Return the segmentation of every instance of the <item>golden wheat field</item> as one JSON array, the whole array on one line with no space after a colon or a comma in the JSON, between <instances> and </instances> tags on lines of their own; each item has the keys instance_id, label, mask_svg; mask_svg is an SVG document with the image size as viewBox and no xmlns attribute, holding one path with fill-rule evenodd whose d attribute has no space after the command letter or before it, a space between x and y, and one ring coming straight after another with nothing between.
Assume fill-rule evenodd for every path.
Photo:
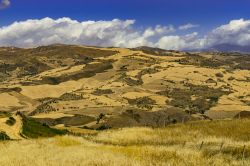
<instances>
[{"instance_id":1,"label":"golden wheat field","mask_svg":"<svg viewBox=\"0 0 250 166\"><path fill-rule=\"evenodd\" d=\"M197 165L202 166L213 165L217 166L226 165L244 166L250 164L250 129L249 131L250 120L232 120L228 121L215 121L189 122L186 124L171 125L165 128L129 128L110 130L100 132L86 133L81 136L59 136L51 138L3 142L0 143L0 166L24 166L28 165L39 166L59 166L70 165L74 166L87 165L106 166L104 165L123 166L146 166L157 165L182 166L186 165L195 166Z\"/></svg>"}]
</instances>

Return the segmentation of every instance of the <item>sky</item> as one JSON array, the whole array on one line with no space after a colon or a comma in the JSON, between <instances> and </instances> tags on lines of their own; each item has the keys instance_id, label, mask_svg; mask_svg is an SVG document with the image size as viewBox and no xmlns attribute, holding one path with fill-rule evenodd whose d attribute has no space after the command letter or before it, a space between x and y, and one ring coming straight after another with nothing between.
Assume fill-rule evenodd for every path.
<instances>
[{"instance_id":1,"label":"sky","mask_svg":"<svg viewBox=\"0 0 250 166\"><path fill-rule=\"evenodd\" d=\"M0 46L10 46L29 47L57 43L108 46L133 47L144 45L169 49L200 49L208 47L218 44L250 45L250 0L122 0L29 0L0 0Z\"/></svg>"}]
</instances>

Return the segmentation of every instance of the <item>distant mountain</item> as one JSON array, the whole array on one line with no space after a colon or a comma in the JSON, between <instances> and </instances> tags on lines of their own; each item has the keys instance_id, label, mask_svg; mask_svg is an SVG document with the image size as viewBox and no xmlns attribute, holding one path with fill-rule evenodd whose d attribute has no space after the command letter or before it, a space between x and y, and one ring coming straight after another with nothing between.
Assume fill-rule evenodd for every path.
<instances>
[{"instance_id":1,"label":"distant mountain","mask_svg":"<svg viewBox=\"0 0 250 166\"><path fill-rule=\"evenodd\" d=\"M246 46L235 45L231 44L219 44L221 45L217 45L210 47L211 48L200 50L203 51L211 51L226 52L237 52L246 53L250 53L250 45Z\"/></svg>"},{"instance_id":2,"label":"distant mountain","mask_svg":"<svg viewBox=\"0 0 250 166\"><path fill-rule=\"evenodd\" d=\"M220 45L215 45L211 47L203 49L198 49L200 50L194 49L189 49L181 50L184 52L233 52L246 53L250 53L250 45L246 46L235 45L231 44L218 44ZM147 47L148 46L143 46L141 47L137 47L132 49L132 50L137 51L143 51L145 53L157 55L166 55L170 53L171 52L176 53L180 52L182 51L173 50L167 50L159 48Z\"/></svg>"},{"instance_id":3,"label":"distant mountain","mask_svg":"<svg viewBox=\"0 0 250 166\"><path fill-rule=\"evenodd\" d=\"M167 50L159 48L150 47L146 46L142 46L140 47L132 48L133 51L141 51L148 54L157 55L163 56L165 55L169 55L169 53L180 53L180 51L174 50Z\"/></svg>"}]
</instances>

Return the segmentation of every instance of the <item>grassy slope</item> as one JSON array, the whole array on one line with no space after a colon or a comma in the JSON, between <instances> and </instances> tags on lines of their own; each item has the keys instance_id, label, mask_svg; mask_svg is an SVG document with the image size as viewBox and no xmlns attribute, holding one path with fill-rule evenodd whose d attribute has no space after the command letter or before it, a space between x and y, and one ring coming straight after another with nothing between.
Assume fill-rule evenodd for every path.
<instances>
[{"instance_id":1,"label":"grassy slope","mask_svg":"<svg viewBox=\"0 0 250 166\"><path fill-rule=\"evenodd\" d=\"M0 151L0 165L34 165L42 166L43 165L121 165L209 165L250 165L250 129L249 131L250 120L235 120L233 121L225 121L201 122L189 123L184 125L180 124L159 129L145 128L129 128L100 132L96 135L84 136L84 138L68 136L56 137L48 139L28 140L17 142L0 143L0 149L5 149Z\"/></svg>"},{"instance_id":2,"label":"grassy slope","mask_svg":"<svg viewBox=\"0 0 250 166\"><path fill-rule=\"evenodd\" d=\"M66 131L51 128L48 126L35 121L32 119L28 118L24 118L23 121L22 134L26 136L25 137L31 138L48 137L52 137L58 135L62 135L66 134Z\"/></svg>"}]
</instances>

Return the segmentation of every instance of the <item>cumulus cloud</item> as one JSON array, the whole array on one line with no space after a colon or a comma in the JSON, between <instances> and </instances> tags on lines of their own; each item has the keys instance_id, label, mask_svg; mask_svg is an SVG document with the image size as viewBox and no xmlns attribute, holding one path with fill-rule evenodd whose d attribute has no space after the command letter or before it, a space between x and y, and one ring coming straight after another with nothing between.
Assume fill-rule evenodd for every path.
<instances>
[{"instance_id":1,"label":"cumulus cloud","mask_svg":"<svg viewBox=\"0 0 250 166\"><path fill-rule=\"evenodd\" d=\"M196 33L189 34L182 36L166 36L161 38L157 44L157 46L164 48L165 47L169 47L173 49L178 49L182 50L185 49L189 50L198 49L202 49L212 47L216 45L225 44L244 46L246 46L250 45L250 20L239 19L237 20L231 20L228 24L222 25L212 30L205 35L203 36L199 36L199 34L195 32Z\"/></svg>"},{"instance_id":2,"label":"cumulus cloud","mask_svg":"<svg viewBox=\"0 0 250 166\"><path fill-rule=\"evenodd\" d=\"M162 26L158 25L141 31L137 30L133 27L135 20L126 20L124 21L116 19L109 21L89 21L79 22L75 20L68 18L61 18L56 20L49 18L45 18L40 20L28 20L20 22L16 22L8 26L0 28L0 45L11 45L24 47L28 47L40 45L46 45L55 43L76 44L81 44L103 46L131 47L146 45L155 45L152 41L154 37L161 36L174 31L174 28L171 26Z\"/></svg>"},{"instance_id":3,"label":"cumulus cloud","mask_svg":"<svg viewBox=\"0 0 250 166\"><path fill-rule=\"evenodd\" d=\"M194 28L201 26L197 24L193 24L189 23L184 25L179 26L179 28L177 29L182 30L186 30Z\"/></svg>"},{"instance_id":4,"label":"cumulus cloud","mask_svg":"<svg viewBox=\"0 0 250 166\"><path fill-rule=\"evenodd\" d=\"M6 8L10 6L10 0L0 0L0 9L2 9Z\"/></svg>"},{"instance_id":5,"label":"cumulus cloud","mask_svg":"<svg viewBox=\"0 0 250 166\"><path fill-rule=\"evenodd\" d=\"M150 27L146 29L144 33L143 34L144 37L147 38L149 37L162 35L174 32L176 31L173 25L165 26L158 25L154 28Z\"/></svg>"},{"instance_id":6,"label":"cumulus cloud","mask_svg":"<svg viewBox=\"0 0 250 166\"><path fill-rule=\"evenodd\" d=\"M175 35L169 36L164 36L154 45L160 48L167 48L173 50L185 50L196 49L200 49L204 48L204 39L198 37L198 33L196 32L182 36Z\"/></svg>"},{"instance_id":7,"label":"cumulus cloud","mask_svg":"<svg viewBox=\"0 0 250 166\"><path fill-rule=\"evenodd\" d=\"M211 32L205 37L206 39L207 45L224 44L228 44L239 45L243 46L250 45L250 20L238 19L240 20L233 20L228 23L230 24L226 24L218 27Z\"/></svg>"},{"instance_id":8,"label":"cumulus cloud","mask_svg":"<svg viewBox=\"0 0 250 166\"><path fill-rule=\"evenodd\" d=\"M139 29L134 26L136 20L122 20L116 19L109 21L83 21L81 22L67 18L51 19L53 18L46 18L42 19L35 19L18 22L0 28L0 46L7 46L30 47L57 43L70 44L78 44L100 46L130 47L145 46L157 47L165 49L186 50L206 48L218 44L225 44L250 45L250 20L239 19L230 21L229 23L218 27L212 30L206 35L202 36L196 32L181 35L177 35L176 31L181 28L174 29L176 28L172 25L163 26L158 24L154 27L147 27L143 29L139 28Z\"/></svg>"}]
</instances>

